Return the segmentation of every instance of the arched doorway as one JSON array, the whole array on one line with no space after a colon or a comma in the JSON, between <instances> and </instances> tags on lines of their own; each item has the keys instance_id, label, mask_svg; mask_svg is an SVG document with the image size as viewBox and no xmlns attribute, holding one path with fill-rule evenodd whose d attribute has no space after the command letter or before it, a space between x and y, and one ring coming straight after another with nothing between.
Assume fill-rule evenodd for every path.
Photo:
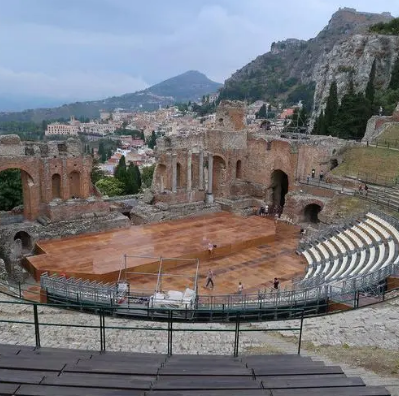
<instances>
[{"instance_id":1,"label":"arched doorway","mask_svg":"<svg viewBox=\"0 0 399 396\"><path fill-rule=\"evenodd\" d=\"M80 173L76 171L72 171L69 178L70 188L70 197L73 198L80 198L81 194L80 185Z\"/></svg>"},{"instance_id":2,"label":"arched doorway","mask_svg":"<svg viewBox=\"0 0 399 396\"><path fill-rule=\"evenodd\" d=\"M52 177L52 199L61 198L61 176L58 174L54 174Z\"/></svg>"},{"instance_id":3,"label":"arched doorway","mask_svg":"<svg viewBox=\"0 0 399 396\"><path fill-rule=\"evenodd\" d=\"M180 163L177 163L176 168L176 186L177 188L181 188L182 185L181 180L181 175L182 177L181 171L181 167Z\"/></svg>"},{"instance_id":4,"label":"arched doorway","mask_svg":"<svg viewBox=\"0 0 399 396\"><path fill-rule=\"evenodd\" d=\"M238 160L236 164L236 179L241 179L242 177L242 165L241 160Z\"/></svg>"},{"instance_id":5,"label":"arched doorway","mask_svg":"<svg viewBox=\"0 0 399 396\"><path fill-rule=\"evenodd\" d=\"M22 172L20 169L16 169L7 169L1 172L0 173L0 211L10 211L15 208L23 204L23 193Z\"/></svg>"},{"instance_id":6,"label":"arched doorway","mask_svg":"<svg viewBox=\"0 0 399 396\"><path fill-rule=\"evenodd\" d=\"M16 233L14 237L14 241L20 240L21 242L22 254L26 254L31 253L31 252L33 248L32 238L27 232L23 231L20 231Z\"/></svg>"},{"instance_id":7,"label":"arched doorway","mask_svg":"<svg viewBox=\"0 0 399 396\"><path fill-rule=\"evenodd\" d=\"M337 168L339 164L337 159L335 158L331 159L330 160L330 170L332 170L336 168L336 166Z\"/></svg>"},{"instance_id":8,"label":"arched doorway","mask_svg":"<svg viewBox=\"0 0 399 396\"><path fill-rule=\"evenodd\" d=\"M27 219L31 220L36 215L39 199L40 201L39 189L30 174L22 168L4 167L0 172L0 209L1 223L5 224L10 223L16 223Z\"/></svg>"},{"instance_id":9,"label":"arched doorway","mask_svg":"<svg viewBox=\"0 0 399 396\"><path fill-rule=\"evenodd\" d=\"M316 224L320 222L320 221L318 217L319 214L322 209L320 205L316 204L308 204L304 209L304 221L307 222Z\"/></svg>"},{"instance_id":10,"label":"arched doorway","mask_svg":"<svg viewBox=\"0 0 399 396\"><path fill-rule=\"evenodd\" d=\"M272 200L273 206L279 206L283 207L285 204L285 196L288 192L289 183L288 182L288 177L286 173L281 170L276 170L272 172L271 178Z\"/></svg>"},{"instance_id":11,"label":"arched doorway","mask_svg":"<svg viewBox=\"0 0 399 396\"><path fill-rule=\"evenodd\" d=\"M226 184L226 164L223 158L219 156L214 156L213 159L213 182L212 186L213 194L216 197L223 197L224 195L224 188Z\"/></svg>"}]
</instances>

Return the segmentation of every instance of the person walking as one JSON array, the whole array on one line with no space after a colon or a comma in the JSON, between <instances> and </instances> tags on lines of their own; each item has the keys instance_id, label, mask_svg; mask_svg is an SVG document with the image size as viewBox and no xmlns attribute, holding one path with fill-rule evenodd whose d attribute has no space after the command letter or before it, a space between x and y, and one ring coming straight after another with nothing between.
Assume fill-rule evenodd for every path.
<instances>
[{"instance_id":1,"label":"person walking","mask_svg":"<svg viewBox=\"0 0 399 396\"><path fill-rule=\"evenodd\" d=\"M276 291L277 290L279 289L279 283L280 283L278 279L278 278L275 277L273 281L273 287Z\"/></svg>"},{"instance_id":2,"label":"person walking","mask_svg":"<svg viewBox=\"0 0 399 396\"><path fill-rule=\"evenodd\" d=\"M242 294L243 289L243 285L240 281L238 285L238 289L237 293L239 294Z\"/></svg>"},{"instance_id":3,"label":"person walking","mask_svg":"<svg viewBox=\"0 0 399 396\"><path fill-rule=\"evenodd\" d=\"M214 287L214 282L213 280L215 276L212 270L213 269L208 269L206 280L206 283L205 288L208 288L209 284L210 285L212 286L209 288L213 289Z\"/></svg>"}]
</instances>

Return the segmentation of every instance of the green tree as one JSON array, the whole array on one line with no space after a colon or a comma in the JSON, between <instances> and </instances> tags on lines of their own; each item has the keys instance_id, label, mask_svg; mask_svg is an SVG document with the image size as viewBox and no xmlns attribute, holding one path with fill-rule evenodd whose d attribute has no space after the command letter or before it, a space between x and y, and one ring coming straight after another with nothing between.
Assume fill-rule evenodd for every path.
<instances>
[{"instance_id":1,"label":"green tree","mask_svg":"<svg viewBox=\"0 0 399 396\"><path fill-rule=\"evenodd\" d=\"M0 172L0 210L8 211L15 207L23 204L21 173L20 169L10 169Z\"/></svg>"},{"instance_id":2,"label":"green tree","mask_svg":"<svg viewBox=\"0 0 399 396\"><path fill-rule=\"evenodd\" d=\"M105 145L103 141L101 140L99 143L98 155L100 159L101 162L103 163L107 160L106 156Z\"/></svg>"},{"instance_id":3,"label":"green tree","mask_svg":"<svg viewBox=\"0 0 399 396\"><path fill-rule=\"evenodd\" d=\"M370 118L373 114L374 103L375 97L375 89L374 85L375 81L375 75L376 63L375 58L371 67L369 78L369 80L367 83L365 94L366 99L367 99L370 104L370 108L367 115L364 115L368 118Z\"/></svg>"},{"instance_id":4,"label":"green tree","mask_svg":"<svg viewBox=\"0 0 399 396\"><path fill-rule=\"evenodd\" d=\"M134 166L135 178L136 182L139 190L140 190L142 185L141 174L138 166L136 165Z\"/></svg>"},{"instance_id":5,"label":"green tree","mask_svg":"<svg viewBox=\"0 0 399 396\"><path fill-rule=\"evenodd\" d=\"M91 174L91 180L93 185L96 185L97 182L105 177L105 175L104 171L100 168L99 163L100 163L98 159L93 159L93 164Z\"/></svg>"},{"instance_id":6,"label":"green tree","mask_svg":"<svg viewBox=\"0 0 399 396\"><path fill-rule=\"evenodd\" d=\"M152 131L151 136L149 139L147 144L149 148L154 149L154 148L156 145L156 136L155 131Z\"/></svg>"},{"instance_id":7,"label":"green tree","mask_svg":"<svg viewBox=\"0 0 399 396\"><path fill-rule=\"evenodd\" d=\"M142 185L147 188L150 188L152 184L153 176L155 168L155 163L154 165L148 166L142 168L141 175Z\"/></svg>"},{"instance_id":8,"label":"green tree","mask_svg":"<svg viewBox=\"0 0 399 396\"><path fill-rule=\"evenodd\" d=\"M266 106L264 103L256 114L256 117L262 119L267 118L267 111Z\"/></svg>"},{"instance_id":9,"label":"green tree","mask_svg":"<svg viewBox=\"0 0 399 396\"><path fill-rule=\"evenodd\" d=\"M122 195L124 192L124 185L118 180L112 177L106 177L97 181L95 185L101 193L109 196L111 196L109 197Z\"/></svg>"},{"instance_id":10,"label":"green tree","mask_svg":"<svg viewBox=\"0 0 399 396\"><path fill-rule=\"evenodd\" d=\"M114 177L118 180L122 182L124 184L126 180L126 170L127 172L126 161L125 156L122 156L119 161L117 166L115 168L114 173Z\"/></svg>"},{"instance_id":11,"label":"green tree","mask_svg":"<svg viewBox=\"0 0 399 396\"><path fill-rule=\"evenodd\" d=\"M396 90L399 89L399 55L396 60L392 69L391 74L390 82L388 88L388 89L392 90Z\"/></svg>"},{"instance_id":12,"label":"green tree","mask_svg":"<svg viewBox=\"0 0 399 396\"><path fill-rule=\"evenodd\" d=\"M339 106L338 102L337 85L336 81L333 81L330 86L329 94L324 114L324 121L327 129L333 124L337 115L338 110Z\"/></svg>"},{"instance_id":13,"label":"green tree","mask_svg":"<svg viewBox=\"0 0 399 396\"><path fill-rule=\"evenodd\" d=\"M137 175L136 170L137 166L131 163L126 170L124 184L124 193L127 194L134 194L138 193L140 188L138 185Z\"/></svg>"}]
</instances>

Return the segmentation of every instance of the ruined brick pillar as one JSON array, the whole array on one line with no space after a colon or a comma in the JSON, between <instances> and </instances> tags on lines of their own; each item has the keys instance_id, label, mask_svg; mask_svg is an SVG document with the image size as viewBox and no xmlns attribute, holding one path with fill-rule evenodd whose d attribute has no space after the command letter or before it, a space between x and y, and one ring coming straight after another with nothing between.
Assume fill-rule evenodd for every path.
<instances>
[{"instance_id":1,"label":"ruined brick pillar","mask_svg":"<svg viewBox=\"0 0 399 396\"><path fill-rule=\"evenodd\" d=\"M206 202L208 203L212 203L214 202L213 193L212 186L213 188L213 155L210 153L208 153L208 188L206 196Z\"/></svg>"},{"instance_id":2,"label":"ruined brick pillar","mask_svg":"<svg viewBox=\"0 0 399 396\"><path fill-rule=\"evenodd\" d=\"M187 164L187 191L191 191L192 189L192 154L191 150L188 151Z\"/></svg>"},{"instance_id":3,"label":"ruined brick pillar","mask_svg":"<svg viewBox=\"0 0 399 396\"><path fill-rule=\"evenodd\" d=\"M177 192L177 155L178 154L174 153L172 155L172 192L175 193Z\"/></svg>"},{"instance_id":4,"label":"ruined brick pillar","mask_svg":"<svg viewBox=\"0 0 399 396\"><path fill-rule=\"evenodd\" d=\"M199 190L203 190L204 188L204 154L202 150L199 153Z\"/></svg>"}]
</instances>

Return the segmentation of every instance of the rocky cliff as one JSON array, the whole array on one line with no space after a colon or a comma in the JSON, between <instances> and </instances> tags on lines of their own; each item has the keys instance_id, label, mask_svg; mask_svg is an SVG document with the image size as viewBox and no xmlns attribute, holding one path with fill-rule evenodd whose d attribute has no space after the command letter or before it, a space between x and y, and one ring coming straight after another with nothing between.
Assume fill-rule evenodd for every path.
<instances>
[{"instance_id":1,"label":"rocky cliff","mask_svg":"<svg viewBox=\"0 0 399 396\"><path fill-rule=\"evenodd\" d=\"M315 110L319 112L320 106L326 97L331 81L337 78L340 96L345 90L349 75L353 74L355 87L361 90L365 87L374 58L377 60L377 67L378 85L385 86L389 81L392 64L397 55L398 38L393 36L381 36L368 33L369 27L380 22L387 22L394 18L389 13L377 14L358 12L354 9L344 8L334 13L327 26L314 38L307 41L292 39L272 44L270 52L260 56L234 74L226 81L221 93L221 98L238 99L285 101L291 104L303 99L311 107L315 101Z\"/></svg>"}]
</instances>

